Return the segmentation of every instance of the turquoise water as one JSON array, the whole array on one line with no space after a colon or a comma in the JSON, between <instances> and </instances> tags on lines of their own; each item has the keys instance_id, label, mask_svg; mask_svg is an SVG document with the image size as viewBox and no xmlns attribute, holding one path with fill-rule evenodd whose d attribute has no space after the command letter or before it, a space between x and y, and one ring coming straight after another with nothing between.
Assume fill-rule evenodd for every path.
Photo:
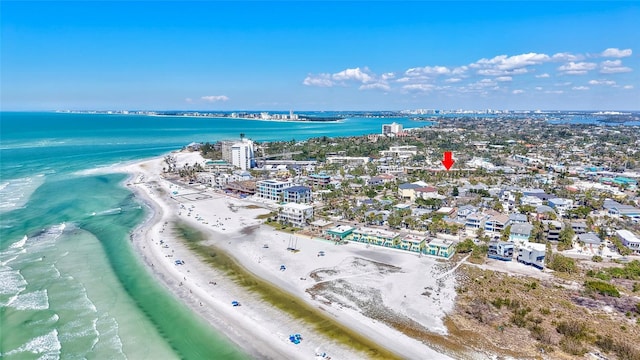
<instances>
[{"instance_id":1,"label":"turquoise water","mask_svg":"<svg viewBox=\"0 0 640 360\"><path fill-rule=\"evenodd\" d=\"M221 334L217 333L195 316L163 288L158 285L135 256L128 241L129 234L146 216L144 209L123 185L124 174L82 175L83 170L160 155L194 141L212 141L239 137L240 132L255 140L301 140L316 136L342 136L379 133L383 123L395 121L409 127L426 125L405 119L348 119L341 123L291 123L222 119L180 118L118 115L41 113L5 113L0 113L0 357L8 359L54 359L59 358L238 359L246 357Z\"/></svg>"}]
</instances>

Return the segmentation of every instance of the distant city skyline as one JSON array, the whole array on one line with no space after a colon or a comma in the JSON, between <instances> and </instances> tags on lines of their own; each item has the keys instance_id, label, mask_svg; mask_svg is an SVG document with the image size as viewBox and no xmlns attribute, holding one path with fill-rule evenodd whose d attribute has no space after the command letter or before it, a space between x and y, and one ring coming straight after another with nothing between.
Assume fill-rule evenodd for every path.
<instances>
[{"instance_id":1,"label":"distant city skyline","mask_svg":"<svg viewBox=\"0 0 640 360\"><path fill-rule=\"evenodd\" d=\"M640 15L639 1L581 2L485 2L481 1L421 2L185 2L23 2L3 1L1 14L1 110L67 110L112 109L229 111L234 110L321 110L336 111L426 109L591 110L640 110L640 37L636 26Z\"/></svg>"}]
</instances>

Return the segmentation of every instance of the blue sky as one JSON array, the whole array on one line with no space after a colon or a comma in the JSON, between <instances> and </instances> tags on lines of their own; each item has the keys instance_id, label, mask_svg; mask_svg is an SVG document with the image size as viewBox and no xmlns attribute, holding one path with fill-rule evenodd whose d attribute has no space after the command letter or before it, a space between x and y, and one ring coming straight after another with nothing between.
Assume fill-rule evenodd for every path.
<instances>
[{"instance_id":1,"label":"blue sky","mask_svg":"<svg viewBox=\"0 0 640 360\"><path fill-rule=\"evenodd\" d=\"M149 2L63 2L1 1L1 110L95 109L314 110L488 109L640 110L640 2L609 1L605 2L506 2L460 1L438 2L267 2Z\"/></svg>"}]
</instances>

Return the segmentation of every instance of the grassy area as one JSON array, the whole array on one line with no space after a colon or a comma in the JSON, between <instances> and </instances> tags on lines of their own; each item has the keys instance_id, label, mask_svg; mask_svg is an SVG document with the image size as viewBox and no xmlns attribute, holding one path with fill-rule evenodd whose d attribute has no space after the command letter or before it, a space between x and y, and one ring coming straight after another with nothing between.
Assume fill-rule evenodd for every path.
<instances>
[{"instance_id":1,"label":"grassy area","mask_svg":"<svg viewBox=\"0 0 640 360\"><path fill-rule=\"evenodd\" d=\"M332 340L340 343L361 352L371 359L400 359L399 356L381 347L376 343L354 331L343 326L330 317L319 310L268 282L259 278L245 269L230 256L214 246L202 244L205 237L202 233L183 223L174 223L173 227L177 235L184 240L189 249L198 254L201 259L213 267L225 273L226 277L230 279L247 290L258 295L265 301L294 318L302 321L310 325L319 333Z\"/></svg>"},{"instance_id":2,"label":"grassy area","mask_svg":"<svg viewBox=\"0 0 640 360\"><path fill-rule=\"evenodd\" d=\"M270 213L265 214L261 214L257 216L256 215L256 219L266 219L271 218L275 216L276 216L276 214L272 212Z\"/></svg>"},{"instance_id":3,"label":"grassy area","mask_svg":"<svg viewBox=\"0 0 640 360\"><path fill-rule=\"evenodd\" d=\"M264 223L269 226L270 226L279 231L293 234L301 229L293 227L290 227L286 225L280 223L276 221L268 221Z\"/></svg>"}]
</instances>

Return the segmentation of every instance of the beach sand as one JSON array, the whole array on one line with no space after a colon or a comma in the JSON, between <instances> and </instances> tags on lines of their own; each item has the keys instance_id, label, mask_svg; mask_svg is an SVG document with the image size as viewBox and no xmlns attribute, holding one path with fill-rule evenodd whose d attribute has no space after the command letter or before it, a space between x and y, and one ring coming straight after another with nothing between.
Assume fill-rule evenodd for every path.
<instances>
[{"instance_id":1,"label":"beach sand","mask_svg":"<svg viewBox=\"0 0 640 360\"><path fill-rule=\"evenodd\" d=\"M410 319L436 334L447 334L443 319L453 309L455 301L455 278L450 264L431 258L394 250L366 246L359 244L336 245L332 242L292 235L272 229L255 218L270 211L255 205L267 206L250 200L241 200L210 191L204 191L164 179L162 175L163 161L161 157L123 166L118 170L131 174L127 185L152 209L152 216L131 236L135 249L159 281L204 319L255 358L292 359L311 359L324 352L333 359L366 359L367 354L319 334L313 326L282 311L227 277L223 271L206 263L177 236L172 224L183 223L200 232L206 239L205 243L213 245L231 255L245 269L290 294L293 299L300 300L323 312L341 324L378 344L402 358L413 359L444 359L450 357L378 321L375 315L382 311L401 319ZM180 163L202 161L198 153L174 153ZM293 344L288 337L298 332L304 339L298 344ZM296 244L297 252L287 251L292 244ZM232 301L239 301L242 306L231 306ZM175 265L177 259L184 261L184 265ZM454 358L461 355L449 352Z\"/></svg>"}]
</instances>

